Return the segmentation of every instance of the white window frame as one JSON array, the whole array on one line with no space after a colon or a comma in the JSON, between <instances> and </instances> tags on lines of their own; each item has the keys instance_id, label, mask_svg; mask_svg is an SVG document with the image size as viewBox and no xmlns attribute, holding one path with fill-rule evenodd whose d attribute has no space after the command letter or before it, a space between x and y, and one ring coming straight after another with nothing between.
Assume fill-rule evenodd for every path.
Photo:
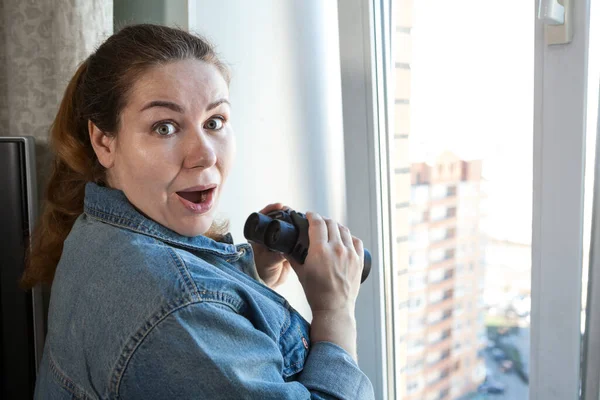
<instances>
[{"instance_id":1,"label":"white window frame","mask_svg":"<svg viewBox=\"0 0 600 400\"><path fill-rule=\"evenodd\" d=\"M532 269L532 289L530 385L530 400L561 400L578 398L580 383L580 314L581 307L586 94L589 17L589 0L570 0L575 2L573 17L575 35L571 44L548 47L544 41L544 27L538 20L535 30L535 80ZM386 174L380 174L389 164L381 149L386 147L389 110L378 111L378 104L384 104L385 70L391 78L389 65L381 57L381 45L389 42L391 21L384 21L380 15L394 16L390 9L392 0L346 0L338 3L346 168L346 175L352 184L347 185L348 224L372 251L374 268L369 279L362 286L357 306L358 344L359 364L372 381L377 399L394 398L393 344L386 343L386 338L393 338L391 319L384 306L392 297L390 271L382 267L392 265L392 258L389 219L390 208L387 199L389 183ZM532 19L537 14L538 0L532 0Z\"/></svg>"},{"instance_id":2,"label":"white window frame","mask_svg":"<svg viewBox=\"0 0 600 400\"><path fill-rule=\"evenodd\" d=\"M552 400L575 399L579 397L581 352L581 315L584 179L587 96L587 64L589 21L589 0L575 0L573 10L574 37L570 44L548 46L545 42L544 25L536 19L535 38L535 75L533 199L532 275L530 400ZM532 16L537 10L537 0L532 3Z\"/></svg>"},{"instance_id":3,"label":"white window frame","mask_svg":"<svg viewBox=\"0 0 600 400\"><path fill-rule=\"evenodd\" d=\"M389 7L390 2L375 0L345 0L338 4L345 158L347 180L352 183L346 185L347 210L347 223L354 234L362 239L366 247L371 250L373 267L369 278L362 284L356 308L358 359L359 365L372 382L376 399L395 399L393 344L385 338L393 338L392 315L386 310L385 303L394 304L391 289L391 271L380 266L391 265L393 241L390 234L391 229L390 206L387 202L389 182L386 174L380 175L380 165L387 169L387 158L381 154L380 131L386 132L388 112L379 113L378 104L386 104L383 98L385 83L375 78L392 74L382 74L384 67L381 62L376 62L376 54L381 55L382 40L389 40L391 21L382 21L381 15L393 16L391 12L382 13L382 7Z\"/></svg>"}]
</instances>

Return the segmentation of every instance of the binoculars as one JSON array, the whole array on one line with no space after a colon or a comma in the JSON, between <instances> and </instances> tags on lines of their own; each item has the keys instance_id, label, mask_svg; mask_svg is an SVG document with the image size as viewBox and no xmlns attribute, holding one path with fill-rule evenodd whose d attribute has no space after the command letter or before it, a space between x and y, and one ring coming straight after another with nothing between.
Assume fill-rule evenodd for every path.
<instances>
[{"instance_id":1,"label":"binoculars","mask_svg":"<svg viewBox=\"0 0 600 400\"><path fill-rule=\"evenodd\" d=\"M268 249L285 254L290 256L299 263L303 264L308 253L309 243L308 229L309 225L307 218L304 214L291 210L276 210L267 214L253 213L247 218L244 228L244 236L249 240L265 245ZM368 250L364 248L364 262L361 280L361 283L365 281L369 274L371 269L371 256Z\"/></svg>"}]
</instances>

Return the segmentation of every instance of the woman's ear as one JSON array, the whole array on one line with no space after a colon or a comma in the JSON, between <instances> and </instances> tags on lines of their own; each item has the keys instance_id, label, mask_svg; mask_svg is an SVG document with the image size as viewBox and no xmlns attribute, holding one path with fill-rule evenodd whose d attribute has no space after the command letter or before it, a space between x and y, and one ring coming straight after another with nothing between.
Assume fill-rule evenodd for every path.
<instances>
[{"instance_id":1,"label":"woman's ear","mask_svg":"<svg viewBox=\"0 0 600 400\"><path fill-rule=\"evenodd\" d=\"M88 122L88 129L92 146L101 165L107 169L111 168L113 166L114 162L116 143L116 137L107 135L96 126L90 119Z\"/></svg>"}]
</instances>

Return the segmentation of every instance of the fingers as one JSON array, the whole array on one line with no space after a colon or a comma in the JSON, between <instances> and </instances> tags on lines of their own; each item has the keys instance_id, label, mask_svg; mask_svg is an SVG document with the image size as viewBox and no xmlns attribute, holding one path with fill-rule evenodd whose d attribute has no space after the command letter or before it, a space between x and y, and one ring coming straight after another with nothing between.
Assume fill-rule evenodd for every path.
<instances>
[{"instance_id":1,"label":"fingers","mask_svg":"<svg viewBox=\"0 0 600 400\"><path fill-rule=\"evenodd\" d=\"M348 247L349 248L354 248L352 237L352 236L348 228L340 224L339 225L339 230L342 242L343 242L344 246Z\"/></svg>"},{"instance_id":2,"label":"fingers","mask_svg":"<svg viewBox=\"0 0 600 400\"><path fill-rule=\"evenodd\" d=\"M325 222L321 216L315 213L309 212L306 214L309 224L309 237L311 243L328 243L328 228Z\"/></svg>"},{"instance_id":3,"label":"fingers","mask_svg":"<svg viewBox=\"0 0 600 400\"><path fill-rule=\"evenodd\" d=\"M362 240L359 239L355 237L352 237L353 244L356 251L361 260L365 261L364 260L364 246Z\"/></svg>"},{"instance_id":4,"label":"fingers","mask_svg":"<svg viewBox=\"0 0 600 400\"><path fill-rule=\"evenodd\" d=\"M328 241L331 243L341 243L342 241L340 234L340 230L338 224L338 223L333 220L328 218L324 218L324 220L327 226L328 234Z\"/></svg>"},{"instance_id":5,"label":"fingers","mask_svg":"<svg viewBox=\"0 0 600 400\"><path fill-rule=\"evenodd\" d=\"M266 214L272 211L284 209L285 210L289 210L289 207L285 206L281 203L273 203L268 205L261 210L259 212L263 214Z\"/></svg>"}]
</instances>

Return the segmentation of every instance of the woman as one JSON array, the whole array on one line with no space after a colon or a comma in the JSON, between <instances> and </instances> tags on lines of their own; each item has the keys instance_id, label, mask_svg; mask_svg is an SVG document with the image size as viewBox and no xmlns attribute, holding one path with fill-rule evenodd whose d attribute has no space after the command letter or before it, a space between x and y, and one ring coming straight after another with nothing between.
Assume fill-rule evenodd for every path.
<instances>
[{"instance_id":1,"label":"woman","mask_svg":"<svg viewBox=\"0 0 600 400\"><path fill-rule=\"evenodd\" d=\"M372 385L356 364L354 307L360 284L363 246L345 227L309 212L311 246L305 264L299 265L256 244L234 245L224 225L214 221L213 214L234 157L234 139L230 119L227 69L204 40L182 31L150 24L126 27L105 41L79 68L67 88L51 131L51 144L56 155L44 211L34 237L24 282L30 286L40 282L52 282L48 333L36 388L36 399L90 398L157 399L236 399L373 398ZM310 326L284 299L269 288L284 281L291 267L297 273L314 316ZM284 207L274 203L261 211L266 212Z\"/></svg>"}]
</instances>

